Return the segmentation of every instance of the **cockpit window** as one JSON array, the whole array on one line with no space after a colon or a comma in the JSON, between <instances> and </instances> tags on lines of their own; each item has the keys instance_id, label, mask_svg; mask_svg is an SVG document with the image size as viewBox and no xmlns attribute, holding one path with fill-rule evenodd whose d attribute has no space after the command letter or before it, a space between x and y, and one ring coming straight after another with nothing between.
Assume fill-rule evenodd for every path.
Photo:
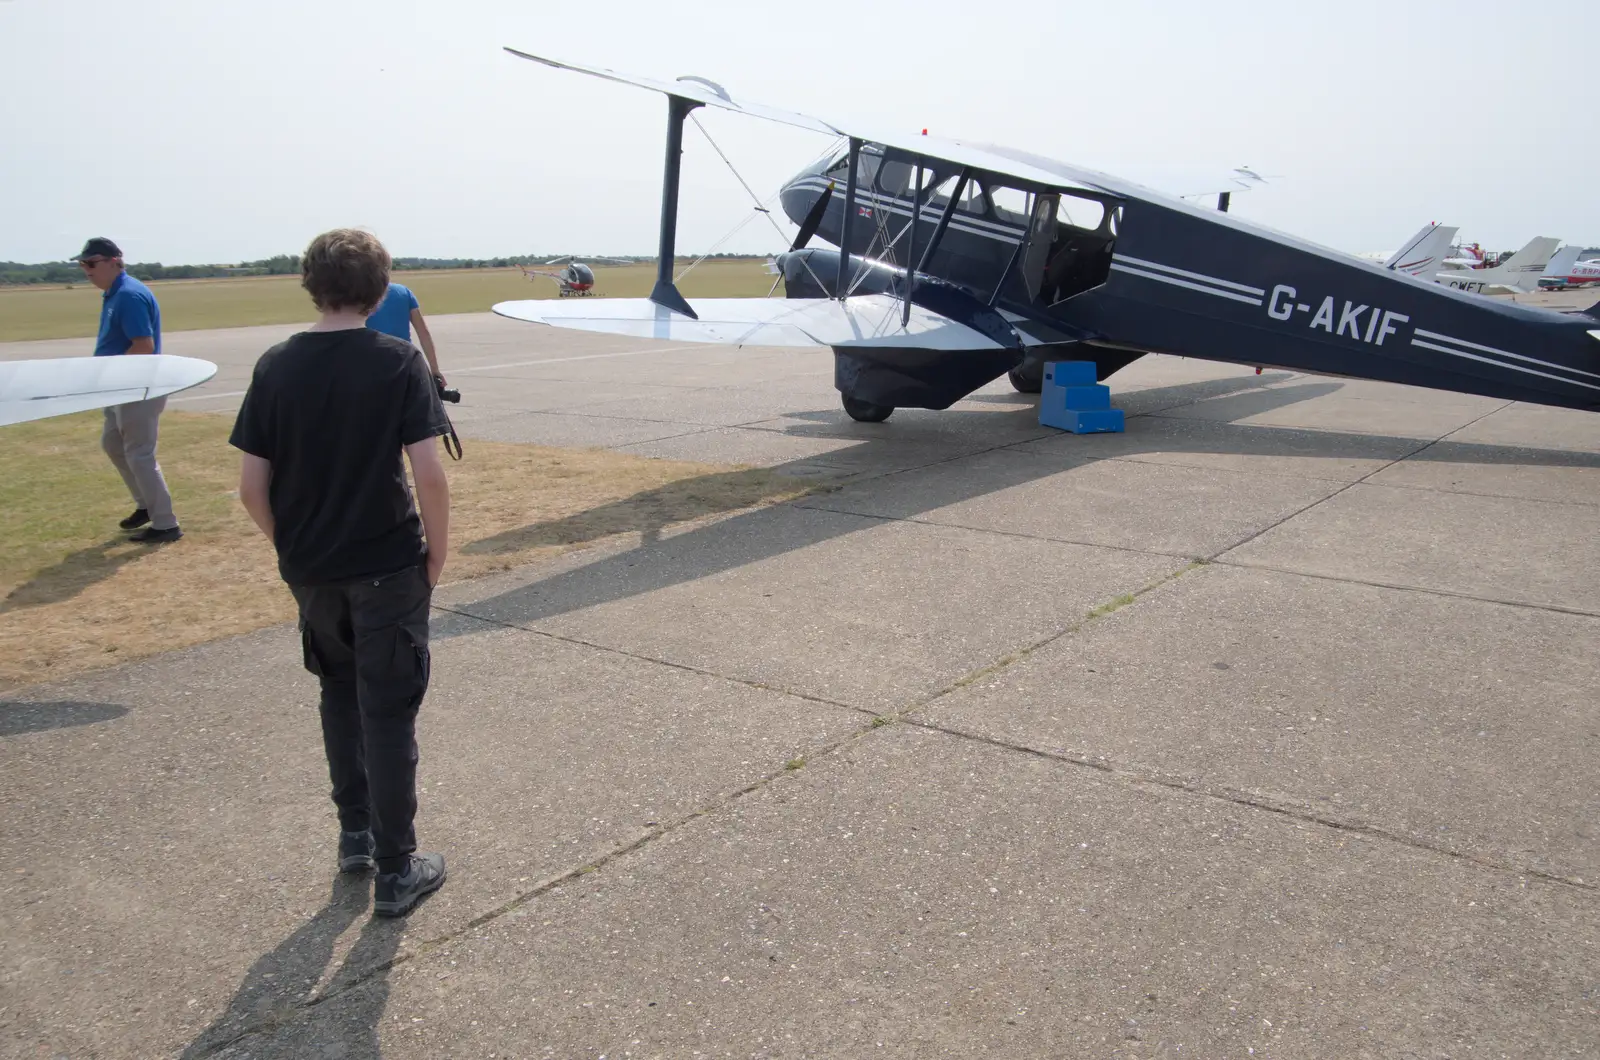
<instances>
[{"instance_id":1,"label":"cockpit window","mask_svg":"<svg viewBox=\"0 0 1600 1060\"><path fill-rule=\"evenodd\" d=\"M994 214L998 220L1024 227L1030 224L1032 213L1032 194L1017 188L1001 186L991 186L988 190L994 209Z\"/></svg>"},{"instance_id":2,"label":"cockpit window","mask_svg":"<svg viewBox=\"0 0 1600 1060\"><path fill-rule=\"evenodd\" d=\"M878 172L878 186L880 190L894 197L905 197L909 195L914 174L914 168L908 163L900 161L890 161L882 165Z\"/></svg>"}]
</instances>

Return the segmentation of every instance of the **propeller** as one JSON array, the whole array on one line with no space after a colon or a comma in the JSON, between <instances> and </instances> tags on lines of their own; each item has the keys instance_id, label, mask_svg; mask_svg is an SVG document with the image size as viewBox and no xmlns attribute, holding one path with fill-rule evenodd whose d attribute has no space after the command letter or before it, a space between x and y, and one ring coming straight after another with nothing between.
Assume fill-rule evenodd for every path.
<instances>
[{"instance_id":1,"label":"propeller","mask_svg":"<svg viewBox=\"0 0 1600 1060\"><path fill-rule=\"evenodd\" d=\"M833 193L834 184L830 182L806 216L790 248L791 252L804 248L818 229L824 217L826 209Z\"/></svg>"}]
</instances>

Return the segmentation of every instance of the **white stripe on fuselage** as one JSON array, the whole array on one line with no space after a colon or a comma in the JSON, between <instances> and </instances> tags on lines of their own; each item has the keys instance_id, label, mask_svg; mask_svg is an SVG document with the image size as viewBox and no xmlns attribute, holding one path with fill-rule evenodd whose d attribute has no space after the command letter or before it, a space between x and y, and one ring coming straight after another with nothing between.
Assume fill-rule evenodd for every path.
<instances>
[{"instance_id":1,"label":"white stripe on fuselage","mask_svg":"<svg viewBox=\"0 0 1600 1060\"><path fill-rule=\"evenodd\" d=\"M1115 254L1114 259L1147 269L1151 269L1257 296L1258 300L1266 294L1263 288L1254 287L1145 260L1122 254Z\"/></svg>"},{"instance_id":2,"label":"white stripe on fuselage","mask_svg":"<svg viewBox=\"0 0 1600 1060\"><path fill-rule=\"evenodd\" d=\"M950 229L991 239L1013 247L1021 241L1026 232L1024 227L1010 226L965 214L958 208L948 225ZM912 202L889 196L857 189L856 205L878 209L910 219L913 215ZM936 223L944 204L923 203L921 217L931 223ZM826 182L808 180L790 186L798 189L820 191L826 186Z\"/></svg>"},{"instance_id":3,"label":"white stripe on fuselage","mask_svg":"<svg viewBox=\"0 0 1600 1060\"><path fill-rule=\"evenodd\" d=\"M1413 333L1420 338L1450 343L1456 346L1513 359L1599 380L1600 375L1578 369L1475 343L1419 328ZM1443 349L1443 347L1421 343L1435 349ZM1456 352L1447 348L1444 352ZM1505 365L1516 369L1517 365Z\"/></svg>"},{"instance_id":4,"label":"white stripe on fuselage","mask_svg":"<svg viewBox=\"0 0 1600 1060\"><path fill-rule=\"evenodd\" d=\"M1123 264L1114 260L1110 267L1113 271L1118 271L1199 292L1260 307L1263 305L1263 299L1233 292L1214 286L1193 282L1173 276L1147 271Z\"/></svg>"},{"instance_id":5,"label":"white stripe on fuselage","mask_svg":"<svg viewBox=\"0 0 1600 1060\"><path fill-rule=\"evenodd\" d=\"M1580 386L1600 391L1600 386L1533 369L1426 341L1413 337L1412 345L1524 373L1538 376L1572 385ZM1561 368L1567 371L1576 370Z\"/></svg>"}]
</instances>

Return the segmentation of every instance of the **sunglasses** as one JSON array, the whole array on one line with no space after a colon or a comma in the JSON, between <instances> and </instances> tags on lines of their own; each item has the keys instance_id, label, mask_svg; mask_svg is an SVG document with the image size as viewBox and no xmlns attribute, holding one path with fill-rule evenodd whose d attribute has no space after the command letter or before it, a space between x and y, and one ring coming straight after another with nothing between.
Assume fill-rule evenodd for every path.
<instances>
[{"instance_id":1,"label":"sunglasses","mask_svg":"<svg viewBox=\"0 0 1600 1060\"><path fill-rule=\"evenodd\" d=\"M109 259L103 258L96 258L91 260L87 259L80 259L78 262L83 269L91 269Z\"/></svg>"}]
</instances>

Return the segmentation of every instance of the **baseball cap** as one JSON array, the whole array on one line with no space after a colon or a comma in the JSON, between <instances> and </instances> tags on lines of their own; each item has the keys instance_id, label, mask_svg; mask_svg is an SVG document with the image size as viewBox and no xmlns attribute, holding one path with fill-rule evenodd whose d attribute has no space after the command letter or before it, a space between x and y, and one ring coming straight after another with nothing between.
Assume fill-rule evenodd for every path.
<instances>
[{"instance_id":1,"label":"baseball cap","mask_svg":"<svg viewBox=\"0 0 1600 1060\"><path fill-rule=\"evenodd\" d=\"M120 258L122 254L121 249L111 240L104 237L95 237L88 240L85 244L82 251L71 260L80 260L91 257Z\"/></svg>"}]
</instances>

